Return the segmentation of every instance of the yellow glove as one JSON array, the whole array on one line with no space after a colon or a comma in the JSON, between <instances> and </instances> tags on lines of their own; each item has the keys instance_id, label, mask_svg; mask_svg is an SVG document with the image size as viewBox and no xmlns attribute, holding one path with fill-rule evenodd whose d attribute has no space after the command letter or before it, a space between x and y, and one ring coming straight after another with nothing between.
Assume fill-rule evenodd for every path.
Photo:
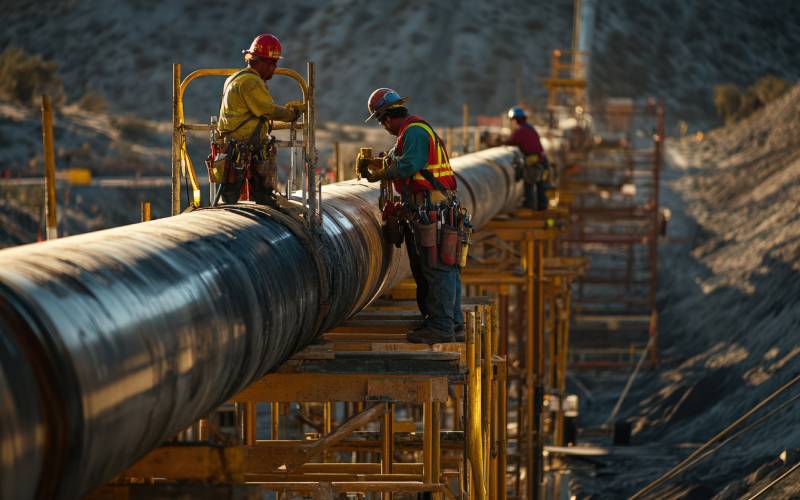
<instances>
[{"instance_id":1,"label":"yellow glove","mask_svg":"<svg viewBox=\"0 0 800 500\"><path fill-rule=\"evenodd\" d=\"M381 170L383 167L383 161L379 158L359 158L357 163L357 167L361 177L369 179L370 176L377 170Z\"/></svg>"},{"instance_id":2,"label":"yellow glove","mask_svg":"<svg viewBox=\"0 0 800 500\"><path fill-rule=\"evenodd\" d=\"M295 115L293 121L297 121L301 117L305 110L305 104L301 101L297 100L288 101L284 106L292 111L293 111Z\"/></svg>"}]
</instances>

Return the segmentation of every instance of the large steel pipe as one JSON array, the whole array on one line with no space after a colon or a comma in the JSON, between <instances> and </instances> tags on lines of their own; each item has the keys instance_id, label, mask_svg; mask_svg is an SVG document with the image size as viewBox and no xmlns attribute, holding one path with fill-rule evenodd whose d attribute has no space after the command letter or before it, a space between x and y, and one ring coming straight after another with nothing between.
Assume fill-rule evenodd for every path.
<instances>
[{"instance_id":1,"label":"large steel pipe","mask_svg":"<svg viewBox=\"0 0 800 500\"><path fill-rule=\"evenodd\" d=\"M382 242L376 186L352 181L325 187L323 197L323 225L317 246L296 220L281 211L249 204L203 210L150 222L0 251L0 492L1 498L79 497L118 474L142 455L204 415L315 339L318 335L364 307L381 292L409 274L405 255ZM498 148L454 159L464 203L473 210L475 221L482 223L515 203L518 190L513 182L513 164L520 160L515 148Z\"/></svg>"}]
</instances>

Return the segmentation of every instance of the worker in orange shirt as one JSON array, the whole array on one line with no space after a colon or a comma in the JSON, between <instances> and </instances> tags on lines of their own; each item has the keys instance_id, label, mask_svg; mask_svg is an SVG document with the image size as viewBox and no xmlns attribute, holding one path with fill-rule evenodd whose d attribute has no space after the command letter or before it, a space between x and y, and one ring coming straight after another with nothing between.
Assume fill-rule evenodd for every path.
<instances>
[{"instance_id":1,"label":"worker in orange shirt","mask_svg":"<svg viewBox=\"0 0 800 500\"><path fill-rule=\"evenodd\" d=\"M235 203L239 200L242 184L247 181L256 203L269 203L273 197L276 186L276 154L270 135L270 121L295 122L301 115L301 109L281 106L275 103L266 84L272 77L281 58L282 46L277 37L271 34L260 34L252 42L250 48L242 51L247 67L227 78L223 88L223 95L219 113L218 132L226 143L231 161L221 185L221 198L226 203Z\"/></svg>"}]
</instances>

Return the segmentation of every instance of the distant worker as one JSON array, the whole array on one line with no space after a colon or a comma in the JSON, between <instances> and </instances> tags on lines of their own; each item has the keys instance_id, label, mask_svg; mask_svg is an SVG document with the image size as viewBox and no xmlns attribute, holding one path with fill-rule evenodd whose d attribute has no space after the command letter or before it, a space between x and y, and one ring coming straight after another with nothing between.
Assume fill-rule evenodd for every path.
<instances>
[{"instance_id":1,"label":"distant worker","mask_svg":"<svg viewBox=\"0 0 800 500\"><path fill-rule=\"evenodd\" d=\"M276 151L270 136L272 120L287 122L297 121L301 115L300 109L276 105L265 83L271 79L281 58L282 47L278 38L270 34L260 34L252 42L250 48L242 51L248 67L226 78L219 115L218 130L225 142L230 161L221 183L221 197L224 203L236 203L239 199L242 186L245 180L255 202L263 204L268 203L273 199L276 183Z\"/></svg>"},{"instance_id":2,"label":"distant worker","mask_svg":"<svg viewBox=\"0 0 800 500\"><path fill-rule=\"evenodd\" d=\"M445 145L429 124L420 117L410 115L405 105L406 99L390 88L378 88L368 98L369 116L366 121L376 119L387 132L397 137L395 145L373 171L365 163L359 164L360 173L371 182L389 179L402 198L403 222L402 231L413 276L417 286L417 303L425 322L421 327L407 333L408 342L431 344L464 340L464 323L461 308L461 280L458 254L458 228L468 221L464 210L460 210L456 196L456 179L450 165Z\"/></svg>"},{"instance_id":3,"label":"distant worker","mask_svg":"<svg viewBox=\"0 0 800 500\"><path fill-rule=\"evenodd\" d=\"M509 109L508 116L511 122L512 133L505 143L507 145L514 145L518 147L525 157L525 164L521 171L521 177L524 182L524 207L536 210L546 210L548 202L545 191L548 178L549 163L541 143L539 135L535 129L527 120L527 115L521 107L516 106Z\"/></svg>"}]
</instances>

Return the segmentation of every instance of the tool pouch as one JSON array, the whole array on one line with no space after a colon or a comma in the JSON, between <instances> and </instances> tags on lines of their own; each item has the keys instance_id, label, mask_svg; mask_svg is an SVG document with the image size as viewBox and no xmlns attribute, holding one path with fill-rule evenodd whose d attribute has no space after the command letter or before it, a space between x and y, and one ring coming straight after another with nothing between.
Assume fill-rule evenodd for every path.
<instances>
[{"instance_id":1,"label":"tool pouch","mask_svg":"<svg viewBox=\"0 0 800 500\"><path fill-rule=\"evenodd\" d=\"M419 243L422 248L428 248L436 246L437 240L437 223L423 224L419 222L415 222L415 230L419 236Z\"/></svg>"},{"instance_id":2,"label":"tool pouch","mask_svg":"<svg viewBox=\"0 0 800 500\"><path fill-rule=\"evenodd\" d=\"M277 179L277 155L274 147L270 147L260 156L264 157L257 163L256 170L259 176L263 181L263 185L268 189L275 190Z\"/></svg>"},{"instance_id":3,"label":"tool pouch","mask_svg":"<svg viewBox=\"0 0 800 500\"><path fill-rule=\"evenodd\" d=\"M466 267L468 258L469 247L471 243L472 228L468 227L464 231L460 231L458 234L460 241L458 259L459 257L459 267Z\"/></svg>"},{"instance_id":4,"label":"tool pouch","mask_svg":"<svg viewBox=\"0 0 800 500\"><path fill-rule=\"evenodd\" d=\"M211 154L208 155L205 162L208 170L209 181L213 183L222 183L224 182L226 170L230 169L229 162L229 155L225 153L217 153L216 158L212 158Z\"/></svg>"},{"instance_id":5,"label":"tool pouch","mask_svg":"<svg viewBox=\"0 0 800 500\"><path fill-rule=\"evenodd\" d=\"M538 163L533 165L526 165L523 169L523 177L525 182L531 184L542 182L544 179L544 175L546 168L542 163Z\"/></svg>"},{"instance_id":6,"label":"tool pouch","mask_svg":"<svg viewBox=\"0 0 800 500\"><path fill-rule=\"evenodd\" d=\"M246 167L251 164L252 155L247 147L241 147L237 145L230 150L229 157L231 160L230 164L228 165L226 178L223 182L230 183L236 183L242 181L245 175ZM235 155L237 158L235 162L231 157Z\"/></svg>"},{"instance_id":7,"label":"tool pouch","mask_svg":"<svg viewBox=\"0 0 800 500\"><path fill-rule=\"evenodd\" d=\"M392 244L399 248L402 246L403 240L403 233L401 227L399 218L396 215L390 214L385 217L385 222L382 228L384 238L388 244Z\"/></svg>"},{"instance_id":8,"label":"tool pouch","mask_svg":"<svg viewBox=\"0 0 800 500\"><path fill-rule=\"evenodd\" d=\"M418 242L421 249L425 249L427 253L428 265L432 267L436 265L437 255L437 223L423 224L418 221L415 224L415 231L418 236Z\"/></svg>"},{"instance_id":9,"label":"tool pouch","mask_svg":"<svg viewBox=\"0 0 800 500\"><path fill-rule=\"evenodd\" d=\"M443 225L442 229L440 249L440 258L443 265L450 266L457 264L459 261L458 251L459 243L458 232L456 228L448 225Z\"/></svg>"}]
</instances>

